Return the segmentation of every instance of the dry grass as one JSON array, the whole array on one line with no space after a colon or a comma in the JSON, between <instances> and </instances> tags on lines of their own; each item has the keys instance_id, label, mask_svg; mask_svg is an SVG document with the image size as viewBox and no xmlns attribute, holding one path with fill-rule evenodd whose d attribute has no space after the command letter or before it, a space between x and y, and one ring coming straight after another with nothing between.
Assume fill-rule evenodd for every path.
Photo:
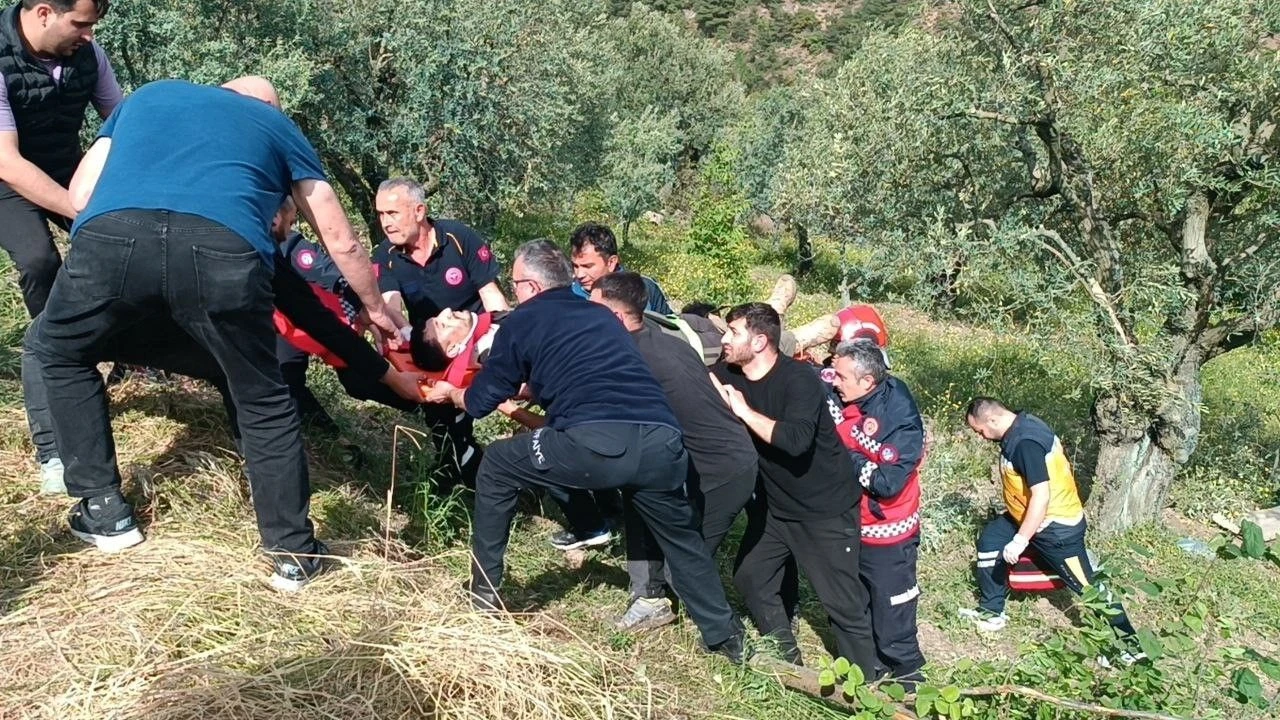
<instances>
[{"instance_id":1,"label":"dry grass","mask_svg":"<svg viewBox=\"0 0 1280 720\"><path fill-rule=\"evenodd\" d=\"M0 633L0 718L351 718L355 717L522 718L645 718L666 716L669 694L594 649L564 625L546 616L491 618L471 612L458 583L458 557L422 558L397 541L373 540L380 532L341 538L325 518L377 517L382 513L371 495L351 486L323 490L318 497L320 534L330 539L340 568L295 596L280 594L265 585L269 567L260 557L239 463L217 448L217 436L192 432L191 417L207 413L209 405L127 385L113 394L126 407L136 395L148 396L146 413L127 409L115 419L128 492L149 535L146 543L114 557L86 550L67 534L60 519L69 501L34 498L33 470L26 450L8 433L0 457Z\"/></svg>"}]
</instances>

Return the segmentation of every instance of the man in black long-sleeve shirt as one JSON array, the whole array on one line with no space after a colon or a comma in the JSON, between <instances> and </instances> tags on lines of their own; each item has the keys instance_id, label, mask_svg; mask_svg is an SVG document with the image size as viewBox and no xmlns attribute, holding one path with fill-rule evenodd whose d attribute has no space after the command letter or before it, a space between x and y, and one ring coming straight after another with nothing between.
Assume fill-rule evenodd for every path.
<instances>
[{"instance_id":1,"label":"man in black long-sleeve shirt","mask_svg":"<svg viewBox=\"0 0 1280 720\"><path fill-rule=\"evenodd\" d=\"M646 318L647 288L641 275L621 270L598 278L591 291L591 300L609 308L626 328L650 370L657 379L683 431L684 441L690 457L687 491L700 516L702 532L709 553L713 556L752 494L757 479L758 457L746 430L720 398L707 373L702 356L686 339L664 332ZM623 507L627 546L627 565L633 601L615 627L631 631L653 628L674 620L663 577L665 564L661 553L625 493Z\"/></svg>"},{"instance_id":2,"label":"man in black long-sleeve shirt","mask_svg":"<svg viewBox=\"0 0 1280 720\"><path fill-rule=\"evenodd\" d=\"M740 661L743 634L728 604L683 488L688 458L676 420L657 382L623 329L605 308L577 297L571 289L572 268L564 254L547 240L523 244L516 252L511 279L519 306L507 316L495 337L486 363L466 391L438 381L427 400L449 401L476 419L489 414L527 383L530 393L546 411L546 424L532 432L493 442L487 450L477 472L471 589L474 604L481 609L495 609L504 569L503 561L519 491L533 486L555 490L620 488L626 491L668 560L674 587L700 631L707 648Z\"/></svg>"},{"instance_id":3,"label":"man in black long-sleeve shirt","mask_svg":"<svg viewBox=\"0 0 1280 720\"><path fill-rule=\"evenodd\" d=\"M762 302L736 306L726 317L729 327L723 340L727 365L713 369L723 398L751 432L759 455L764 507L751 513L733 582L743 595L761 632L774 637L789 661L801 661L782 592L787 563L793 559L805 573L829 615L839 654L859 666L868 678L874 677L876 658L867 607L867 593L858 576L860 544L859 505L861 490L853 475L852 464L834 430L839 411L829 399L818 377L806 365L777 353L781 324L777 311Z\"/></svg>"}]
</instances>

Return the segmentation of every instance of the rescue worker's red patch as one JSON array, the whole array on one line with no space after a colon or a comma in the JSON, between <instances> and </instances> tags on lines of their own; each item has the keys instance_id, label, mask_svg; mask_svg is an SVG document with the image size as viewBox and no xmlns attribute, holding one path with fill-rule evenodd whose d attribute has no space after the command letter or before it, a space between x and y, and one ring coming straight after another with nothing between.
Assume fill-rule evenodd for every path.
<instances>
[{"instance_id":1,"label":"rescue worker's red patch","mask_svg":"<svg viewBox=\"0 0 1280 720\"><path fill-rule=\"evenodd\" d=\"M445 274L445 280L448 285L453 286L458 286L464 281L464 275L461 269L454 267L450 267Z\"/></svg>"},{"instance_id":2,"label":"rescue worker's red patch","mask_svg":"<svg viewBox=\"0 0 1280 720\"><path fill-rule=\"evenodd\" d=\"M314 251L309 250L305 250L298 254L298 262L301 267L305 269L309 269L313 266L316 259Z\"/></svg>"},{"instance_id":3,"label":"rescue worker's red patch","mask_svg":"<svg viewBox=\"0 0 1280 720\"><path fill-rule=\"evenodd\" d=\"M874 437L879 429L878 421L872 417L868 417L864 419L862 429L865 434L870 437Z\"/></svg>"},{"instance_id":4,"label":"rescue worker's red patch","mask_svg":"<svg viewBox=\"0 0 1280 720\"><path fill-rule=\"evenodd\" d=\"M489 262L493 255L487 245L481 245L477 252L477 255L481 262Z\"/></svg>"},{"instance_id":5,"label":"rescue worker's red patch","mask_svg":"<svg viewBox=\"0 0 1280 720\"><path fill-rule=\"evenodd\" d=\"M882 463L890 464L895 463L899 456L895 447L886 445L880 450L880 459Z\"/></svg>"}]
</instances>

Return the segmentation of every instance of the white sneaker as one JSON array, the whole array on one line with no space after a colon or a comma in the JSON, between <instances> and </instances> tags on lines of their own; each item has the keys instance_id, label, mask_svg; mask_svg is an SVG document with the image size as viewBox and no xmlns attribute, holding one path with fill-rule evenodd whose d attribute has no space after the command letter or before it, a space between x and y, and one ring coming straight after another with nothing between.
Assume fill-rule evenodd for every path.
<instances>
[{"instance_id":1,"label":"white sneaker","mask_svg":"<svg viewBox=\"0 0 1280 720\"><path fill-rule=\"evenodd\" d=\"M986 632L1000 632L1007 626L1008 619L1005 613L996 614L982 609L962 608L957 612L960 617L972 621L979 630Z\"/></svg>"},{"instance_id":2,"label":"white sneaker","mask_svg":"<svg viewBox=\"0 0 1280 720\"><path fill-rule=\"evenodd\" d=\"M50 495L65 495L67 491L64 481L64 466L60 458L54 457L42 463L40 467L41 486L40 490L41 494Z\"/></svg>"},{"instance_id":3,"label":"white sneaker","mask_svg":"<svg viewBox=\"0 0 1280 720\"><path fill-rule=\"evenodd\" d=\"M1148 658L1145 652L1132 653L1125 651L1120 653L1118 660L1121 665L1125 667L1129 667ZM1100 655L1096 659L1097 666L1106 669L1114 668L1112 663L1106 656Z\"/></svg>"}]
</instances>

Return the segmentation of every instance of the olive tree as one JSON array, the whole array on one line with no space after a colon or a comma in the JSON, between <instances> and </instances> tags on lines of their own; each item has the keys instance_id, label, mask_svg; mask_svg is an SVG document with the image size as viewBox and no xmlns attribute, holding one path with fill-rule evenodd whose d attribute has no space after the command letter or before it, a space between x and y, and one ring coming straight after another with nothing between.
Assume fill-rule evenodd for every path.
<instances>
[{"instance_id":1,"label":"olive tree","mask_svg":"<svg viewBox=\"0 0 1280 720\"><path fill-rule=\"evenodd\" d=\"M1080 349L1095 352L1093 423L1099 449L1090 504L1097 523L1111 530L1158 517L1176 473L1197 447L1201 418L1201 369L1208 360L1252 342L1280 321L1280 140L1274 132L1280 98L1280 5L1267 2L1150 0L964 0L938 4L923 15L916 28L893 37L871 38L833 78L814 85L802 141L789 148L777 185L782 205L826 232L860 237L898 269L928 275L942 268L961 276L988 269L1014 288L1025 303L1052 311L1083 302L1097 338ZM997 312L995 298L979 296L973 302Z\"/></svg>"},{"instance_id":2,"label":"olive tree","mask_svg":"<svg viewBox=\"0 0 1280 720\"><path fill-rule=\"evenodd\" d=\"M103 42L129 86L172 75L200 82L219 82L240 73L266 74L280 86L284 107L317 146L328 170L372 226L371 200L378 181L403 172L417 177L451 210L488 225L504 205L540 202L588 183L606 130L600 115L610 109L599 101L604 74L595 47L605 24L586 0L551 0L539 3L424 0L282 3L255 0L190 2L163 1L120 4L103 28Z\"/></svg>"}]
</instances>

